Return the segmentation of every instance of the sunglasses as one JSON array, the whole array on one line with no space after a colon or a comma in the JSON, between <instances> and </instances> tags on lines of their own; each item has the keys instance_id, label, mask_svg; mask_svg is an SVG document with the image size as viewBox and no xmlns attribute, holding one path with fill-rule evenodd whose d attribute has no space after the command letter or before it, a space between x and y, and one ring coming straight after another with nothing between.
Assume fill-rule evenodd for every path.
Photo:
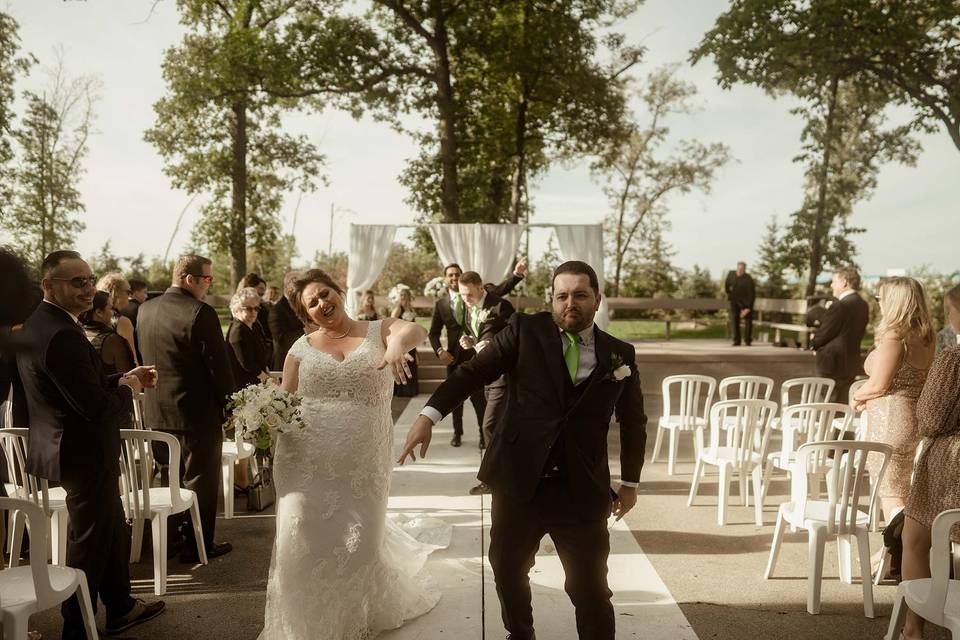
<instances>
[{"instance_id":1,"label":"sunglasses","mask_svg":"<svg viewBox=\"0 0 960 640\"><path fill-rule=\"evenodd\" d=\"M51 280L67 282L75 289L82 289L88 286L94 287L98 279L97 276L84 277L80 276L71 278L60 278L54 277L48 278Z\"/></svg>"}]
</instances>

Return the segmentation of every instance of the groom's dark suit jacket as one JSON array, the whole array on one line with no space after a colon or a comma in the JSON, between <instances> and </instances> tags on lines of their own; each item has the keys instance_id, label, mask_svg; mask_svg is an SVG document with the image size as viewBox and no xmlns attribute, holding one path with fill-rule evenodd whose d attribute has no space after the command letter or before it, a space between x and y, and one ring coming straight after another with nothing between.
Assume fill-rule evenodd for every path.
<instances>
[{"instance_id":1,"label":"groom's dark suit jacket","mask_svg":"<svg viewBox=\"0 0 960 640\"><path fill-rule=\"evenodd\" d=\"M532 500L552 452L558 455L571 492L570 502L580 518L587 522L608 517L611 507L607 438L611 418L615 413L620 427L621 479L638 483L646 441L646 420L634 347L595 329L597 365L590 378L574 389L564 361L560 332L549 312L532 315L514 314L505 328L474 358L453 372L426 403L445 416L477 387L489 384L505 373L508 390L507 406L500 430L484 456L478 477L498 492L520 501ZM618 382L612 378L616 358L630 367L630 375Z\"/></svg>"},{"instance_id":2,"label":"groom's dark suit jacket","mask_svg":"<svg viewBox=\"0 0 960 640\"><path fill-rule=\"evenodd\" d=\"M812 348L816 350L816 365L819 374L838 380L852 380L863 372L860 345L869 321L869 306L857 292L829 305L819 327L811 341Z\"/></svg>"}]
</instances>

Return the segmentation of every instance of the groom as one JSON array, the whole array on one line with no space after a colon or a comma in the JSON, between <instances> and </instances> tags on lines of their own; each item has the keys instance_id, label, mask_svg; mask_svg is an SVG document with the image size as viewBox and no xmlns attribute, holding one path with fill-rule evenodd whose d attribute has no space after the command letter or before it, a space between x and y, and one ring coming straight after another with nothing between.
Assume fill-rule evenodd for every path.
<instances>
[{"instance_id":1,"label":"groom","mask_svg":"<svg viewBox=\"0 0 960 640\"><path fill-rule=\"evenodd\" d=\"M565 588L575 607L580 640L612 640L615 636L614 612L607 582L609 543L607 520L612 511L619 519L634 506L646 439L646 419L633 347L596 328L593 321L601 300L597 275L588 264L572 260L557 267L553 279L553 313L513 314L507 326L474 359L460 367L440 386L410 430L399 463L411 458L418 443L423 457L429 447L433 425L476 390L505 374L508 391L505 416L484 458L478 477L492 487L492 522L490 552L504 624L512 640L535 639L528 574L543 534L550 533L566 573ZM608 425L614 412L619 422L622 480L616 496L611 490L607 450Z\"/></svg>"}]
</instances>

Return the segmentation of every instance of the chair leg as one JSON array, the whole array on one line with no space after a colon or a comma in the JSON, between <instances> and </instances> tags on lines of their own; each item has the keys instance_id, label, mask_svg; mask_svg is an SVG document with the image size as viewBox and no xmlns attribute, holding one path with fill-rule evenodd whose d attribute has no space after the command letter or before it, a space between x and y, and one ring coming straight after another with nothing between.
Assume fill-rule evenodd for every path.
<instances>
[{"instance_id":1,"label":"chair leg","mask_svg":"<svg viewBox=\"0 0 960 640\"><path fill-rule=\"evenodd\" d=\"M772 461L768 460L765 464L763 472L762 482L761 483L762 487L759 499L761 506L764 504L769 490L769 484L771 480L774 466Z\"/></svg>"},{"instance_id":2,"label":"chair leg","mask_svg":"<svg viewBox=\"0 0 960 640\"><path fill-rule=\"evenodd\" d=\"M763 504L760 497L762 491L761 476L761 470L759 464L752 469L751 474L753 487L754 499L755 520L756 526L761 527L763 526Z\"/></svg>"},{"instance_id":3,"label":"chair leg","mask_svg":"<svg viewBox=\"0 0 960 640\"><path fill-rule=\"evenodd\" d=\"M222 465L222 476L224 503L224 519L232 519L234 516L234 459L226 459Z\"/></svg>"},{"instance_id":4,"label":"chair leg","mask_svg":"<svg viewBox=\"0 0 960 640\"><path fill-rule=\"evenodd\" d=\"M671 429L669 433L668 471L668 475L674 475L675 462L676 462L678 446L678 429Z\"/></svg>"},{"instance_id":5,"label":"chair leg","mask_svg":"<svg viewBox=\"0 0 960 640\"><path fill-rule=\"evenodd\" d=\"M143 538L144 529L145 525L144 518L140 517L132 518L132 531L131 542L130 563L135 563L139 562L142 554Z\"/></svg>"},{"instance_id":6,"label":"chair leg","mask_svg":"<svg viewBox=\"0 0 960 640\"><path fill-rule=\"evenodd\" d=\"M651 458L651 462L656 462L659 455L662 443L663 433L664 428L659 426L658 425L657 429L653 452Z\"/></svg>"},{"instance_id":7,"label":"chair leg","mask_svg":"<svg viewBox=\"0 0 960 640\"><path fill-rule=\"evenodd\" d=\"M719 475L718 488L718 514L717 521L718 525L723 526L726 524L726 511L729 494L729 477L730 465L721 463L718 468Z\"/></svg>"},{"instance_id":8,"label":"chair leg","mask_svg":"<svg viewBox=\"0 0 960 640\"><path fill-rule=\"evenodd\" d=\"M690 507L692 506L699 487L700 480L703 473L703 467L704 467L702 459L698 458L696 461L692 479L690 491L688 498L687 506Z\"/></svg>"},{"instance_id":9,"label":"chair leg","mask_svg":"<svg viewBox=\"0 0 960 640\"><path fill-rule=\"evenodd\" d=\"M155 595L160 596L165 595L167 584L167 518L165 514L161 513L155 515L151 520L153 540L154 579Z\"/></svg>"},{"instance_id":10,"label":"chair leg","mask_svg":"<svg viewBox=\"0 0 960 640\"><path fill-rule=\"evenodd\" d=\"M97 640L98 636L96 625L96 621L88 584L83 570L77 570L79 574L78 594L82 617L88 640Z\"/></svg>"},{"instance_id":11,"label":"chair leg","mask_svg":"<svg viewBox=\"0 0 960 640\"><path fill-rule=\"evenodd\" d=\"M838 562L839 576L841 582L848 584L853 584L852 571L851 535L837 535Z\"/></svg>"},{"instance_id":12,"label":"chair leg","mask_svg":"<svg viewBox=\"0 0 960 640\"><path fill-rule=\"evenodd\" d=\"M892 610L887 633L884 640L899 640L901 632L905 622L906 614L908 609L903 596L898 587L898 590Z\"/></svg>"},{"instance_id":13,"label":"chair leg","mask_svg":"<svg viewBox=\"0 0 960 640\"><path fill-rule=\"evenodd\" d=\"M890 560L886 552L884 553L881 559L881 561L876 574L873 578L874 585L879 586L882 582L890 567Z\"/></svg>"},{"instance_id":14,"label":"chair leg","mask_svg":"<svg viewBox=\"0 0 960 640\"><path fill-rule=\"evenodd\" d=\"M29 615L25 612L18 615L8 612L3 612L3 638L7 638L13 640L20 640L29 637Z\"/></svg>"},{"instance_id":15,"label":"chair leg","mask_svg":"<svg viewBox=\"0 0 960 640\"><path fill-rule=\"evenodd\" d=\"M772 575L777 561L781 546L786 523L782 511L778 509L778 513L774 531L774 533L767 565L764 575L764 579L769 579Z\"/></svg>"},{"instance_id":16,"label":"chair leg","mask_svg":"<svg viewBox=\"0 0 960 640\"><path fill-rule=\"evenodd\" d=\"M198 503L195 498L190 509L192 523L195 537L197 544L198 556L201 564L205 565L209 563L206 552Z\"/></svg>"},{"instance_id":17,"label":"chair leg","mask_svg":"<svg viewBox=\"0 0 960 640\"><path fill-rule=\"evenodd\" d=\"M811 614L819 614L824 554L826 538L826 530L819 528L813 528L808 531L808 578L807 611Z\"/></svg>"},{"instance_id":18,"label":"chair leg","mask_svg":"<svg viewBox=\"0 0 960 640\"><path fill-rule=\"evenodd\" d=\"M737 468L736 471L738 477L739 491L742 506L747 507L749 506L749 502L747 477L741 468Z\"/></svg>"},{"instance_id":19,"label":"chair leg","mask_svg":"<svg viewBox=\"0 0 960 640\"><path fill-rule=\"evenodd\" d=\"M24 530L26 526L26 520L24 514L17 510L14 514L12 532L12 541L10 550L9 567L12 568L19 566L20 559L24 535Z\"/></svg>"},{"instance_id":20,"label":"chair leg","mask_svg":"<svg viewBox=\"0 0 960 640\"><path fill-rule=\"evenodd\" d=\"M870 574L871 562L869 540L869 534L865 529L856 533L859 558L861 580L864 600L864 609L865 617L870 618L875 618L873 595L873 586Z\"/></svg>"},{"instance_id":21,"label":"chair leg","mask_svg":"<svg viewBox=\"0 0 960 640\"><path fill-rule=\"evenodd\" d=\"M65 561L67 541L67 536L68 514L64 509L63 511L56 511L51 515L50 522L51 546L51 564L59 566L65 566Z\"/></svg>"}]
</instances>

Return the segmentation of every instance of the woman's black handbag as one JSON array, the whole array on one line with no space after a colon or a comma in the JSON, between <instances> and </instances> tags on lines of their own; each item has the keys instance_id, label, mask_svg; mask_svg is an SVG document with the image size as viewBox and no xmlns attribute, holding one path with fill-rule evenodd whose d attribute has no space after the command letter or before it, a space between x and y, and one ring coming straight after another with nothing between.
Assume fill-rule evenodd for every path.
<instances>
[{"instance_id":1,"label":"woman's black handbag","mask_svg":"<svg viewBox=\"0 0 960 640\"><path fill-rule=\"evenodd\" d=\"M899 582L901 574L903 547L901 538L904 525L904 511L902 508L891 520L883 530L883 543L891 557L891 563L889 571L891 576Z\"/></svg>"}]
</instances>

